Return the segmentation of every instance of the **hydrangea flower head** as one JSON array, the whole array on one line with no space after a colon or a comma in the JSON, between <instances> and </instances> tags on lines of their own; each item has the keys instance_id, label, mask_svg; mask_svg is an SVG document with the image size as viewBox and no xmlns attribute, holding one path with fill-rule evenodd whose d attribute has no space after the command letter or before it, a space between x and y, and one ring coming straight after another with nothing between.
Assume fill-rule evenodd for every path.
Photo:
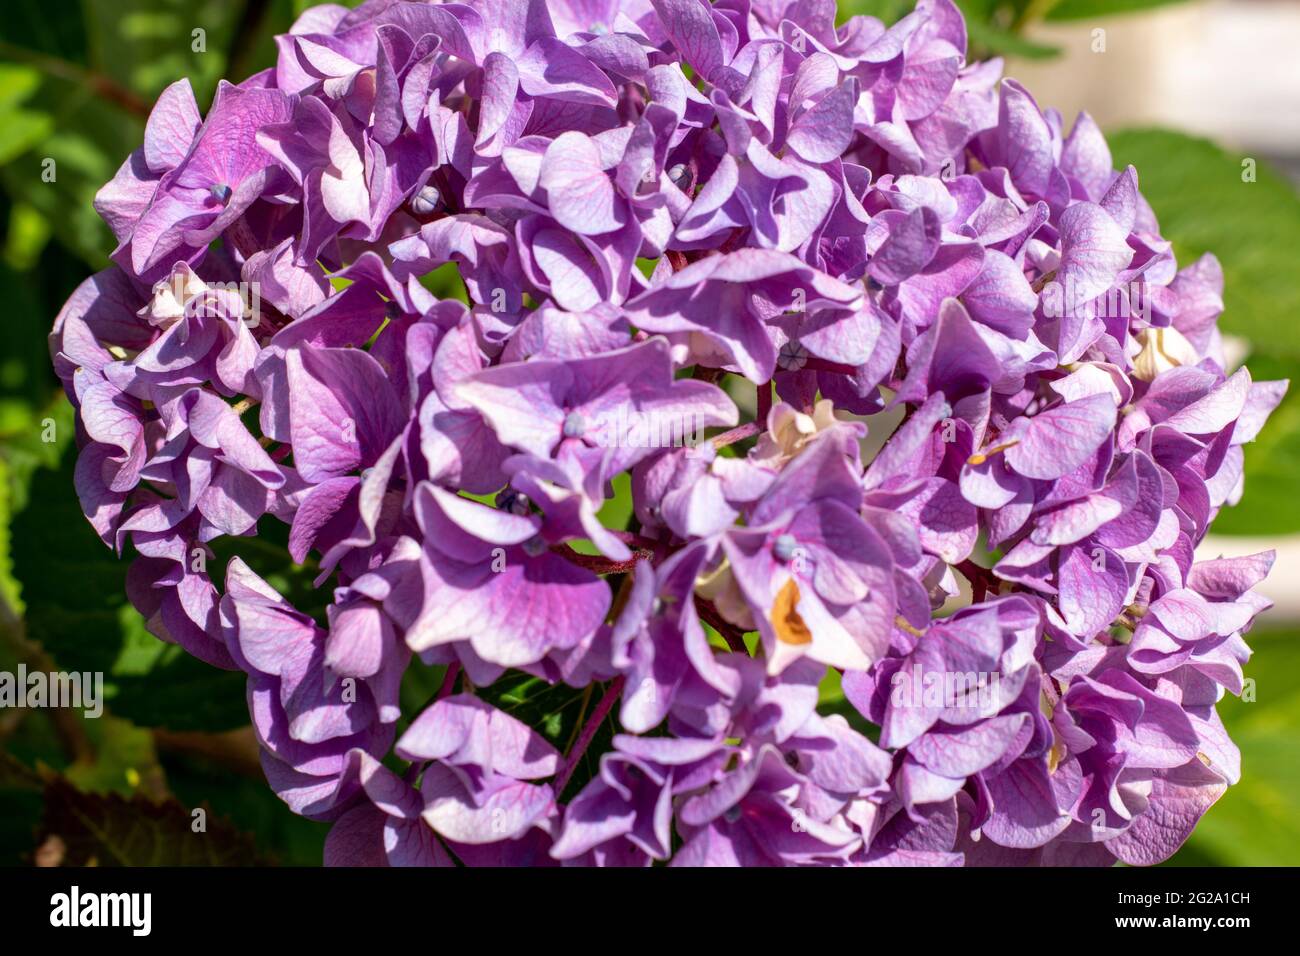
<instances>
[{"instance_id":1,"label":"hydrangea flower head","mask_svg":"<svg viewBox=\"0 0 1300 956\"><path fill-rule=\"evenodd\" d=\"M279 40L276 66L219 91L204 115L184 79L163 91L137 150L95 200L120 243L110 268L86 280L56 318L52 360L78 413L77 495L104 544L130 556L129 594L153 633L217 667L242 670L268 782L294 812L329 822L328 863L396 865L1062 865L1151 864L1170 856L1241 769L1214 705L1242 688L1246 630L1268 603L1254 592L1273 556L1198 561L1196 550L1217 513L1242 495L1242 454L1287 388L1227 366L1216 325L1223 277L1212 255L1179 268L1130 167L1117 171L1094 121L1046 111L995 62L967 63L965 24L951 0L924 0L892 27L863 15L836 26L833 4L698 0L370 2L312 8ZM195 560L275 526L285 530L284 564L311 562L327 610L306 614L243 560ZM567 742L510 713L492 687L520 677L582 697L582 716ZM442 689L418 711L403 705L403 680L440 669ZM848 704L819 707L819 688L839 683ZM461 297L428 277L455 272Z\"/></svg>"}]
</instances>

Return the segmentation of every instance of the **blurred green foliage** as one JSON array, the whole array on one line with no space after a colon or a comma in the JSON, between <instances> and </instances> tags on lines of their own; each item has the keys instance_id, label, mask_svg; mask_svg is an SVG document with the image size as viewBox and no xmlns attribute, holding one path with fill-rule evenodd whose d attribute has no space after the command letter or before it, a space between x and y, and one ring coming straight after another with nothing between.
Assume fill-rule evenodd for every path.
<instances>
[{"instance_id":1,"label":"blurred green foliage","mask_svg":"<svg viewBox=\"0 0 1300 956\"><path fill-rule=\"evenodd\" d=\"M140 141L149 105L169 82L188 75L201 105L209 102L220 77L241 78L274 62L274 40L309 3L300 0L64 0L7 0L0 22L0 283L4 296L5 333L0 348L0 671L27 666L104 671L110 718L86 721L78 712L0 712L0 864L30 862L42 837L63 830L63 860L317 863L326 827L291 815L265 785L255 764L230 757L250 750L237 729L247 723L242 677L203 666L150 636L123 596L125 565L100 545L80 515L71 482L74 424L47 360L46 334L61 304L83 278L106 265L114 239L91 209L92 196ZM1284 181L1261 165L1254 182L1243 182L1241 157L1206 142L1163 130L1128 130L1111 138L1117 164L1137 164L1143 188L1183 264L1208 249L1220 256L1228 280L1223 329L1248 341L1256 377L1284 377L1300 355L1300 333L1291 326L1300 298L1293 260L1300 238L1300 200ZM1247 672L1258 679L1258 702L1224 701L1223 719L1243 750L1244 778L1210 813L1175 863L1300 863L1300 753L1300 645L1290 630L1252 634L1257 653ZM1290 492L1300 459L1300 400L1291 397L1247 456L1247 497L1221 517L1217 530L1258 533L1300 530L1300 496ZM1158 5L1158 0L956 0L967 16L973 57L1049 58L1058 51L1025 36L1025 27L1043 20L1086 20ZM592 699L512 673L483 693L526 716L560 746L570 739ZM239 553L307 610L319 613L328 595L311 591L312 570L283 563L283 529L268 521L257 539L241 539ZM415 666L401 692L404 712L416 712L440 686L441 670ZM892 22L912 7L910 0L846 0L843 13L873 13ZM185 844L190 808L211 807L214 839ZM832 678L823 687L823 707L858 719ZM132 816L148 822L136 843L112 838ZM70 827L69 816L99 821L100 845ZM621 524L629 511L626 488L602 516Z\"/></svg>"},{"instance_id":2,"label":"blurred green foliage","mask_svg":"<svg viewBox=\"0 0 1300 956\"><path fill-rule=\"evenodd\" d=\"M1162 129L1123 130L1109 138L1116 165L1133 164L1138 171L1140 188L1156 213L1164 235L1172 241L1180 264L1186 264L1211 251L1223 265L1225 309L1220 324L1223 333L1243 339L1249 346L1248 364L1255 379L1287 378L1300 363L1300 328L1288 317L1300 315L1300 283L1295 266L1295 250L1300 249L1300 198L1292 186L1266 165L1202 139ZM1215 524L1215 533L1272 534L1300 532L1300 497L1294 493L1300 466L1300 397L1293 389L1255 443L1246 449L1246 495L1241 506L1225 509Z\"/></svg>"},{"instance_id":3,"label":"blurred green foliage","mask_svg":"<svg viewBox=\"0 0 1300 956\"><path fill-rule=\"evenodd\" d=\"M243 676L205 666L151 636L123 593L126 565L101 545L82 517L70 482L75 454L72 413L51 371L45 337L62 303L83 278L107 265L114 238L90 207L94 194L140 142L149 108L165 85L188 75L201 105L209 103L221 77L241 78L274 62L274 34L283 33L307 4L296 0L61 0L57 3L7 0L0 24L0 283L5 295L6 330L0 355L0 670L60 668L104 672L110 719L86 720L76 711L0 711L0 749L21 768L44 768L44 776L16 778L13 764L0 768L0 865L31 861L38 837L63 830L66 858L195 863L251 861L241 831L254 835L257 861L318 864L326 826L290 815L261 778L250 742L212 734L248 725ZM281 559L284 528L269 528L240 554L309 609L327 596L310 590L310 570L288 568ZM68 814L96 817L107 840L133 815L144 822L142 844L87 847L84 833L69 833ZM214 839L190 832L188 808L211 807ZM68 797L69 786L90 796L89 804Z\"/></svg>"},{"instance_id":4,"label":"blurred green foliage","mask_svg":"<svg viewBox=\"0 0 1300 956\"><path fill-rule=\"evenodd\" d=\"M1300 860L1300 813L1296 812L1300 782L1300 632L1292 627L1267 629L1251 633L1248 639L1255 653L1245 671L1255 680L1256 702L1227 697L1218 707L1229 736L1239 745L1243 756L1242 780L1230 788L1200 824L1189 844L1171 861L1250 866L1295 866Z\"/></svg>"}]
</instances>

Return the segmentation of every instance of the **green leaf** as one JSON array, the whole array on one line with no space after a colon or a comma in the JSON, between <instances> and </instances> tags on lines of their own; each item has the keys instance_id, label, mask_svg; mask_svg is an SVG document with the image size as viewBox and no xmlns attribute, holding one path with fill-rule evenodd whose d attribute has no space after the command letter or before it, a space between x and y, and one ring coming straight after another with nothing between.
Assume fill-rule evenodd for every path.
<instances>
[{"instance_id":1,"label":"green leaf","mask_svg":"<svg viewBox=\"0 0 1300 956\"><path fill-rule=\"evenodd\" d=\"M12 482L9 466L3 455L0 455L0 599L6 607L16 612L20 606L19 585L13 575L10 526L12 511Z\"/></svg>"},{"instance_id":2,"label":"green leaf","mask_svg":"<svg viewBox=\"0 0 1300 956\"><path fill-rule=\"evenodd\" d=\"M9 521L26 506L33 474L38 468L57 469L66 439L74 433L74 412L61 393L55 400L38 410L21 401L6 403L0 416L5 427L0 432L0 458L5 459L9 480L8 493L10 497L8 517ZM51 433L64 443L45 441ZM0 278L5 273L0 265Z\"/></svg>"},{"instance_id":3,"label":"green leaf","mask_svg":"<svg viewBox=\"0 0 1300 956\"><path fill-rule=\"evenodd\" d=\"M19 202L14 204L10 212L8 233L3 254L6 262L11 268L21 272L29 271L35 266L51 235L50 223L38 210L26 203Z\"/></svg>"},{"instance_id":4,"label":"green leaf","mask_svg":"<svg viewBox=\"0 0 1300 956\"><path fill-rule=\"evenodd\" d=\"M975 20L967 20L968 39L974 48L973 58L984 59L995 55L1037 60L1050 59L1060 55L1061 47L1030 40L1010 30L1002 30L993 25Z\"/></svg>"},{"instance_id":5,"label":"green leaf","mask_svg":"<svg viewBox=\"0 0 1300 956\"><path fill-rule=\"evenodd\" d=\"M52 119L47 114L17 109L0 112L0 164L8 163L48 137L53 127Z\"/></svg>"},{"instance_id":6,"label":"green leaf","mask_svg":"<svg viewBox=\"0 0 1300 956\"><path fill-rule=\"evenodd\" d=\"M845 699L842 687L842 674L834 668L827 668L827 672L819 685L819 691L818 706L834 705Z\"/></svg>"},{"instance_id":7,"label":"green leaf","mask_svg":"<svg viewBox=\"0 0 1300 956\"><path fill-rule=\"evenodd\" d=\"M162 757L169 789L184 807L208 806L213 813L229 819L234 826L252 835L260 852L273 864L299 866L319 866L322 860L323 844L331 825L293 814L268 786L259 769L252 774L233 771L230 765L189 752L181 754L164 749Z\"/></svg>"},{"instance_id":8,"label":"green leaf","mask_svg":"<svg viewBox=\"0 0 1300 956\"><path fill-rule=\"evenodd\" d=\"M0 63L0 113L10 110L26 101L40 85L40 74L32 67L6 63Z\"/></svg>"},{"instance_id":9,"label":"green leaf","mask_svg":"<svg viewBox=\"0 0 1300 956\"><path fill-rule=\"evenodd\" d=\"M245 4L210 0L88 0L85 4L89 62L92 68L151 102L166 85L183 76L190 78L201 107L205 108L227 66L226 55L237 21ZM231 77L232 82L243 77Z\"/></svg>"},{"instance_id":10,"label":"green leaf","mask_svg":"<svg viewBox=\"0 0 1300 956\"><path fill-rule=\"evenodd\" d=\"M461 279L458 266L449 261L418 278L422 285L440 299L454 299L463 303L469 304L468 296L464 283Z\"/></svg>"},{"instance_id":11,"label":"green leaf","mask_svg":"<svg viewBox=\"0 0 1300 956\"><path fill-rule=\"evenodd\" d=\"M92 203L97 189L114 176L115 166L105 148L86 136L68 133L55 133L41 138L37 146L0 170L0 181L11 195L22 196L51 226L56 236L94 269L105 268L114 245L112 234L94 211ZM54 177L51 182L43 178L48 169Z\"/></svg>"},{"instance_id":12,"label":"green leaf","mask_svg":"<svg viewBox=\"0 0 1300 956\"><path fill-rule=\"evenodd\" d=\"M871 15L888 24L893 24L914 8L913 0L843 0L839 6L839 20L855 15Z\"/></svg>"},{"instance_id":13,"label":"green leaf","mask_svg":"<svg viewBox=\"0 0 1300 956\"><path fill-rule=\"evenodd\" d=\"M85 56L85 35L81 4L68 4L60 9L57 16L52 16L50 6L46 0L6 0L4 14L0 19L0 39L10 44L51 56L78 61Z\"/></svg>"},{"instance_id":14,"label":"green leaf","mask_svg":"<svg viewBox=\"0 0 1300 956\"><path fill-rule=\"evenodd\" d=\"M563 754L571 747L587 718L605 692L601 684L578 689L562 683L550 684L539 678L517 671L509 671L493 684L475 691L479 697L534 729ZM606 716L584 753L561 798L565 800L571 799L598 771L600 756L611 748L612 737L620 731L617 718L618 708L616 704Z\"/></svg>"},{"instance_id":15,"label":"green leaf","mask_svg":"<svg viewBox=\"0 0 1300 956\"><path fill-rule=\"evenodd\" d=\"M17 866L27 862L35 843L35 834L42 812L42 781L39 775L8 754L0 751L0 866Z\"/></svg>"},{"instance_id":16,"label":"green leaf","mask_svg":"<svg viewBox=\"0 0 1300 956\"><path fill-rule=\"evenodd\" d=\"M845 718L852 728L866 736L874 742L879 739L880 728L870 723L845 696L842 687L842 674L833 668L828 668L825 676L819 686L819 698L816 710L822 717L837 714Z\"/></svg>"},{"instance_id":17,"label":"green leaf","mask_svg":"<svg viewBox=\"0 0 1300 956\"><path fill-rule=\"evenodd\" d=\"M1228 733L1242 751L1242 777L1205 815L1185 847L1171 862L1183 862L1184 856L1209 858L1224 866L1300 866L1300 739L1295 730L1300 724L1300 632L1293 630L1254 631L1246 638L1256 652L1245 669L1247 677L1256 680L1256 702L1249 702L1227 696L1218 708Z\"/></svg>"},{"instance_id":18,"label":"green leaf","mask_svg":"<svg viewBox=\"0 0 1300 956\"><path fill-rule=\"evenodd\" d=\"M82 718L81 723L87 737L89 753L66 768L64 774L70 783L82 791L104 793L114 792L128 797L143 787L147 793L161 789L162 774L157 761L152 734L124 720L104 714L96 718Z\"/></svg>"},{"instance_id":19,"label":"green leaf","mask_svg":"<svg viewBox=\"0 0 1300 956\"><path fill-rule=\"evenodd\" d=\"M49 135L53 126L51 117L43 112L27 110L21 107L40 86L40 74L32 67L13 64L0 63L0 165L10 162Z\"/></svg>"},{"instance_id":20,"label":"green leaf","mask_svg":"<svg viewBox=\"0 0 1300 956\"><path fill-rule=\"evenodd\" d=\"M487 688L478 688L476 692L479 697L533 728L558 749L563 750L577 725L585 689L571 687L563 683L549 684L541 678L517 671L509 671Z\"/></svg>"},{"instance_id":21,"label":"green leaf","mask_svg":"<svg viewBox=\"0 0 1300 956\"><path fill-rule=\"evenodd\" d=\"M40 793L43 787L43 781L40 775L6 752L0 752L0 789L32 793Z\"/></svg>"},{"instance_id":22,"label":"green leaf","mask_svg":"<svg viewBox=\"0 0 1300 956\"><path fill-rule=\"evenodd\" d=\"M260 863L251 838L235 829L230 823L203 810L204 828L196 833L195 808L191 809L174 800L157 802L141 795L125 798L119 794L94 794L80 791L62 777L52 776L44 791L45 810L37 845L47 847L63 866L248 866Z\"/></svg>"},{"instance_id":23,"label":"green leaf","mask_svg":"<svg viewBox=\"0 0 1300 956\"><path fill-rule=\"evenodd\" d=\"M612 479L613 496L605 501L598 512L598 517L604 527L618 529L625 529L632 516L634 506L629 473L621 473Z\"/></svg>"},{"instance_id":24,"label":"green leaf","mask_svg":"<svg viewBox=\"0 0 1300 956\"><path fill-rule=\"evenodd\" d=\"M28 637L40 643L62 669L104 673L105 694L114 713L142 726L164 726L174 730L226 730L248 722L242 673L223 671L191 657L177 646L164 644L145 631L143 619L131 608L125 597L126 560L119 559L101 543L83 517L74 492L72 469L75 456L69 449L57 469L41 468L35 473L27 506L12 524L14 572L21 583Z\"/></svg>"}]
</instances>

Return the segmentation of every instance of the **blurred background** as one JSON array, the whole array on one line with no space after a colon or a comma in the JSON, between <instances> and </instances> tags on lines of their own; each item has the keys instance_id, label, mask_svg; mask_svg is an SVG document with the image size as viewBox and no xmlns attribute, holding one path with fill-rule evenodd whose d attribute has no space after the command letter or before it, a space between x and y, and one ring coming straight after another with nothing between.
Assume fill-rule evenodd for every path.
<instances>
[{"instance_id":1,"label":"blurred background","mask_svg":"<svg viewBox=\"0 0 1300 956\"><path fill-rule=\"evenodd\" d=\"M72 488L72 416L49 367L45 337L61 305L83 277L107 265L113 237L90 208L93 195L142 139L144 118L164 85L188 75L205 109L220 77L242 78L274 61L273 41L308 3L294 0L6 0L0 23L0 507L0 669L104 671L109 715L92 721L71 710L0 709L0 864L319 864L325 826L293 816L265 786L247 724L242 675L217 672L150 637L123 596L124 566L100 545L82 518ZM1183 265L1208 250L1220 257L1226 276L1224 330L1256 379L1291 377L1300 357L1300 0L956 0L968 16L972 58L1005 56L1006 70L1067 119L1086 108L1108 134L1117 166L1137 165L1141 187ZM1220 713L1243 754L1243 777L1210 812L1170 865L1300 865L1300 439L1300 396L1293 390L1246 456L1246 500L1220 516L1203 558L1277 548L1279 563L1263 589L1276 603L1251 634L1254 701L1224 700ZM841 17L870 12L891 23L912 6L900 0L841 0ZM403 687L415 706L428 698L428 688ZM1245 160L1255 169L1254 181L1242 181Z\"/></svg>"}]
</instances>

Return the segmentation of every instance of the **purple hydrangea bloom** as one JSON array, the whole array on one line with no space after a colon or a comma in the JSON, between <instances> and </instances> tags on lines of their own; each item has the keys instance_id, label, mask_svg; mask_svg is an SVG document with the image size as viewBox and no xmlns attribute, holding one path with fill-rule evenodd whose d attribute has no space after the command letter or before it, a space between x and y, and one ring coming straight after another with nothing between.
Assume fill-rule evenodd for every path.
<instances>
[{"instance_id":1,"label":"purple hydrangea bloom","mask_svg":"<svg viewBox=\"0 0 1300 956\"><path fill-rule=\"evenodd\" d=\"M84 281L55 320L50 353L78 419L76 492L105 545L135 551L127 591L151 632L215 666L243 671L267 780L293 812L331 822L325 861L343 865L1146 865L1168 858L1242 769L1214 706L1242 689L1246 631L1269 603L1254 592L1273 556L1204 560L1196 550L1217 514L1242 496L1242 455L1288 387L1228 366L1217 329L1223 276L1212 255L1179 269L1130 168L1116 171L1103 135L1085 113L1070 128L993 63L966 63L966 27L952 0L923 0L892 27L865 15L836 26L833 2L626 0L599 2L369 0L356 9L314 7L277 41L276 67L220 90L204 115L184 79L162 92L137 149L94 203L120 242L110 268ZM240 539L283 533L284 564L311 564L324 611L298 610L247 562ZM520 685L564 695L582 714L566 734L521 708ZM429 274L450 264L464 298L439 298ZM441 689L415 713L402 689L433 678ZM826 685L843 687L843 707L819 704ZM241 556L217 564L217 539Z\"/></svg>"}]
</instances>

